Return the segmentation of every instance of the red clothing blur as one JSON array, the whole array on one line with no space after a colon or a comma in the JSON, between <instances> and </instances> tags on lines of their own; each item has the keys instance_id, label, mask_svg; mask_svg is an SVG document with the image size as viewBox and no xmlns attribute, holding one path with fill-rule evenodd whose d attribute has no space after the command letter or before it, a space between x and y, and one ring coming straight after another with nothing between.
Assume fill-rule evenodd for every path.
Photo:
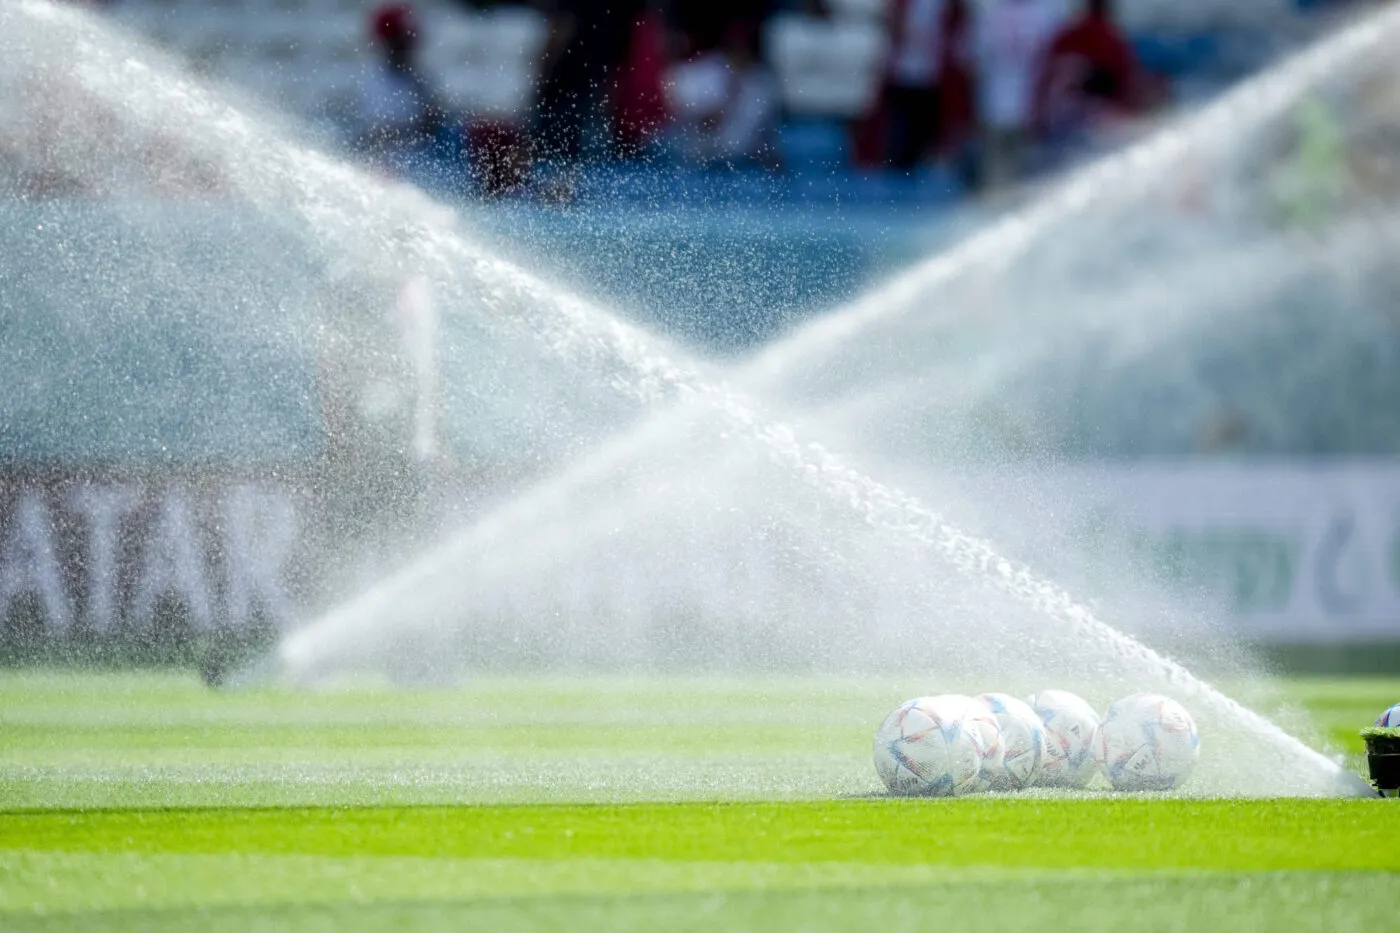
<instances>
[{"instance_id":1,"label":"red clothing blur","mask_svg":"<svg viewBox=\"0 0 1400 933\"><path fill-rule=\"evenodd\" d=\"M664 128L668 115L663 87L667 63L665 26L659 14L648 11L633 25L628 57L619 69L614 101L614 133L617 144L626 152L636 151L642 148Z\"/></svg>"},{"instance_id":2,"label":"red clothing blur","mask_svg":"<svg viewBox=\"0 0 1400 933\"><path fill-rule=\"evenodd\" d=\"M1109 18L1090 14L1072 23L1056 36L1046 54L1036 85L1033 115L1036 127L1043 131L1096 114L1121 115L1135 111L1141 104L1141 77L1137 57L1125 33Z\"/></svg>"},{"instance_id":3,"label":"red clothing blur","mask_svg":"<svg viewBox=\"0 0 1400 933\"><path fill-rule=\"evenodd\" d=\"M969 0L944 0L939 16L936 64L932 84L938 89L938 103L932 150L940 157L953 154L974 134L978 122L976 101L975 68L972 59L972 24ZM874 167L884 164L887 155L885 144L888 132L891 65L887 62L885 84L871 109L852 124L852 163L858 167ZM899 49L905 37L904 27L909 0L894 0L890 10L890 50Z\"/></svg>"},{"instance_id":4,"label":"red clothing blur","mask_svg":"<svg viewBox=\"0 0 1400 933\"><path fill-rule=\"evenodd\" d=\"M407 3L385 3L373 10L370 17L370 36L377 42L388 44L401 43L410 43L418 37L419 33L416 16L411 5Z\"/></svg>"},{"instance_id":5,"label":"red clothing blur","mask_svg":"<svg viewBox=\"0 0 1400 933\"><path fill-rule=\"evenodd\" d=\"M940 91L940 124L937 136L937 149L940 155L953 154L976 131L977 121L972 42L972 21L967 0L948 0L943 10L940 24L942 56L938 79Z\"/></svg>"}]
</instances>

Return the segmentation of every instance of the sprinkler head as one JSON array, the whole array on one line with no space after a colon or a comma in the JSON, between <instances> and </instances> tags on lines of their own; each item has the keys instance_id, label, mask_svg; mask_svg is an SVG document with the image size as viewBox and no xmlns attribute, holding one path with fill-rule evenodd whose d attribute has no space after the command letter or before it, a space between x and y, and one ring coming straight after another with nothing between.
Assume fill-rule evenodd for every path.
<instances>
[{"instance_id":1,"label":"sprinkler head","mask_svg":"<svg viewBox=\"0 0 1400 933\"><path fill-rule=\"evenodd\" d=\"M1371 781L1383 797L1400 798L1400 728L1392 727L1376 727L1363 730L1361 734L1366 744L1369 770Z\"/></svg>"}]
</instances>

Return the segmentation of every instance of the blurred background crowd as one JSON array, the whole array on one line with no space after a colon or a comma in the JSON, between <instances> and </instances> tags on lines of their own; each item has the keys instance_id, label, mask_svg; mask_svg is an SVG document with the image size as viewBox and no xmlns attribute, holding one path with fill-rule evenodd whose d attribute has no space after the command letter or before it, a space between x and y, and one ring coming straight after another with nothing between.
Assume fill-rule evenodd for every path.
<instances>
[{"instance_id":1,"label":"blurred background crowd","mask_svg":"<svg viewBox=\"0 0 1400 933\"><path fill-rule=\"evenodd\" d=\"M822 22L832 16L825 2L804 2L795 10L780 0L764 3L555 0L540 8L547 24L531 101L515 122L492 121L484 125L453 113L418 62L424 29L412 5L392 2L370 12L369 28L380 63L364 80L353 116L356 147L380 164L395 166L429 151L474 160L490 191L506 191L525 183L533 163L566 164L583 159L656 159L697 166L783 168L777 139L784 112L772 47L782 41L777 19L791 12ZM1057 147L1132 115L1158 98L1108 0L1089 0L1080 11L1067 15L1061 0L997 0L975 14L970 0L902 0L887 11L887 36L873 85L846 127L855 163L911 171L930 161L951 164L971 187L1015 177L1027 168L1033 146Z\"/></svg>"},{"instance_id":2,"label":"blurred background crowd","mask_svg":"<svg viewBox=\"0 0 1400 933\"><path fill-rule=\"evenodd\" d=\"M443 193L567 200L582 173L665 169L673 172L817 174L908 179L951 198L988 192L1124 139L1148 115L1226 83L1259 63L1288 30L1277 15L1262 38L1249 29L1264 7L1283 5L1291 21L1299 0L1267 0L1242 19L1221 3L1188 3L1174 16L1139 0L1011 0L537 0L521 3L421 0L378 4L355 0L106 0L110 15L168 45L204 73L250 88L322 129L376 168Z\"/></svg>"}]
</instances>

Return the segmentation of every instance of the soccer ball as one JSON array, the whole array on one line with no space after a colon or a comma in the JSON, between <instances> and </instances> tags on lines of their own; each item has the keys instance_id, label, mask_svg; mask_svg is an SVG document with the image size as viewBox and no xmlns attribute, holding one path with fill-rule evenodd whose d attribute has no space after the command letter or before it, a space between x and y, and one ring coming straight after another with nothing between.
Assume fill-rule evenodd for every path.
<instances>
[{"instance_id":1,"label":"soccer ball","mask_svg":"<svg viewBox=\"0 0 1400 933\"><path fill-rule=\"evenodd\" d=\"M1072 693L1060 690L1045 690L1028 698L1028 703L1040 719L1044 728L1046 752L1038 785L1053 787L1084 788L1100 768L1094 752L1100 723L1098 715L1086 701Z\"/></svg>"},{"instance_id":2,"label":"soccer ball","mask_svg":"<svg viewBox=\"0 0 1400 933\"><path fill-rule=\"evenodd\" d=\"M1382 728L1400 728L1400 704L1396 704L1385 711L1376 719L1375 726Z\"/></svg>"},{"instance_id":3,"label":"soccer ball","mask_svg":"<svg viewBox=\"0 0 1400 933\"><path fill-rule=\"evenodd\" d=\"M970 702L964 697L945 695L918 698L905 702L885 720L875 735L873 751L876 770L890 793L902 796L956 796L976 791L979 787L982 758L980 729L969 722Z\"/></svg>"},{"instance_id":4,"label":"soccer ball","mask_svg":"<svg viewBox=\"0 0 1400 933\"><path fill-rule=\"evenodd\" d=\"M965 703L967 711L965 723L966 727L973 735L979 747L981 765L975 790L979 792L989 790L1003 769L1005 752L1002 729L998 719L986 705L974 698L959 696L955 698Z\"/></svg>"},{"instance_id":5,"label":"soccer ball","mask_svg":"<svg viewBox=\"0 0 1400 933\"><path fill-rule=\"evenodd\" d=\"M1191 773L1199 757L1199 738L1195 724L1188 712L1175 700L1158 694L1138 693L1119 700L1110 706L1100 729L1096 755L1113 787L1121 791L1165 791L1181 785Z\"/></svg>"},{"instance_id":6,"label":"soccer ball","mask_svg":"<svg viewBox=\"0 0 1400 933\"><path fill-rule=\"evenodd\" d=\"M1033 709L1021 700L1005 693L984 693L975 698L994 716L1000 728L1002 754L997 762L990 765L984 759L984 772L990 772L990 789L996 791L1020 790L1032 786L1040 775L1046 753L1046 741L1042 722Z\"/></svg>"}]
</instances>

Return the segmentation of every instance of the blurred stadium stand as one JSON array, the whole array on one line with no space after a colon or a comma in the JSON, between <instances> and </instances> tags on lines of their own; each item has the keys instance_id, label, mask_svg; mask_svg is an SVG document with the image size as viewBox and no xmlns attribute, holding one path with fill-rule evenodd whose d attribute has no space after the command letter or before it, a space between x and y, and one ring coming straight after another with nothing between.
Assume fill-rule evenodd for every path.
<instances>
[{"instance_id":1,"label":"blurred stadium stand","mask_svg":"<svg viewBox=\"0 0 1400 933\"><path fill-rule=\"evenodd\" d=\"M186 58L196 69L243 86L301 116L317 119L335 114L355 88L357 80L369 62L366 17L371 4L360 0L125 0L112 7L112 16L120 23L150 37ZM425 63L457 110L476 116L518 115L525 109L536 63L545 40L544 20L530 9L508 6L473 13L450 3L421 0L416 4L424 20Z\"/></svg>"},{"instance_id":2,"label":"blurred stadium stand","mask_svg":"<svg viewBox=\"0 0 1400 933\"><path fill-rule=\"evenodd\" d=\"M371 0L118 0L109 7L115 20L164 44L208 74L240 84L299 115L315 119L335 115L367 62L366 17ZM878 92L885 47L884 0L831 0L829 19L787 12L772 19L767 38L789 116L805 121L806 130L790 137L796 151L824 162L833 157L831 133L812 129L817 118L850 119L868 110ZM507 4L477 11L449 0L417 0L425 37L425 63L456 109L471 116L491 119L520 118L528 104L534 73L547 33L543 16L528 7ZM1149 65L1176 75L1225 69L1236 73L1260 63L1278 40L1288 38L1305 5L1295 0L1122 0L1119 12Z\"/></svg>"}]
</instances>

